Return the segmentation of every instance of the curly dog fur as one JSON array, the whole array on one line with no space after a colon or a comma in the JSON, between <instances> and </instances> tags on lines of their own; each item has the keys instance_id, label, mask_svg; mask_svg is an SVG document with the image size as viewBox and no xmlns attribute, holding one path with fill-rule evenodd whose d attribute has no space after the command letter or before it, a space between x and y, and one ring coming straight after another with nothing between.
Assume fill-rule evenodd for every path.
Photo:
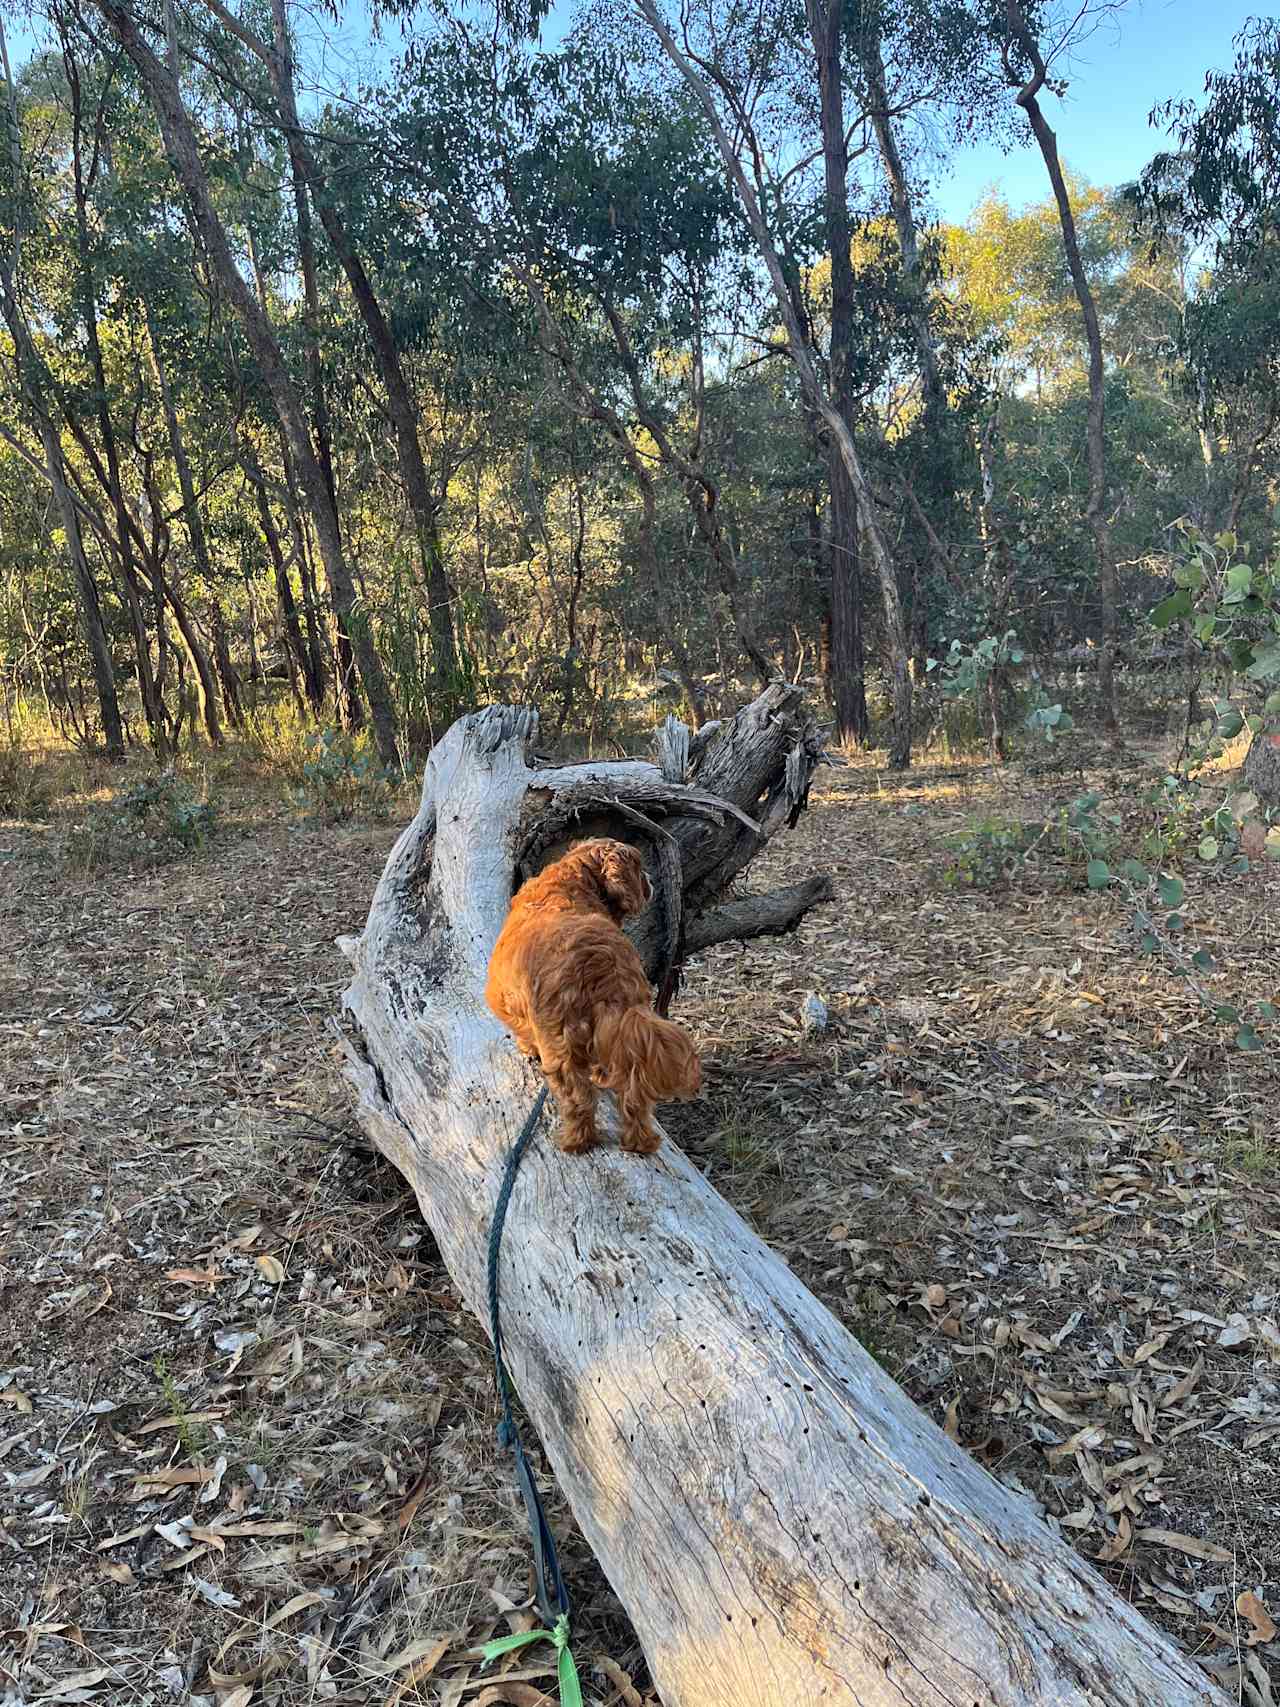
<instances>
[{"instance_id":1,"label":"curly dog fur","mask_svg":"<svg viewBox=\"0 0 1280 1707\"><path fill-rule=\"evenodd\" d=\"M596 1090L614 1091L622 1118L622 1148L641 1153L655 1152L662 1140L651 1119L655 1103L694 1096L700 1087L700 1058L683 1030L652 1012L650 987L639 954L620 928L622 918L641 912L653 895L638 851L619 841L601 838L580 842L516 893L490 961L485 994L490 1009L513 1034L520 1052L541 1063L562 1115L559 1148L572 1153L588 1150L599 1141L595 1120Z\"/></svg>"}]
</instances>

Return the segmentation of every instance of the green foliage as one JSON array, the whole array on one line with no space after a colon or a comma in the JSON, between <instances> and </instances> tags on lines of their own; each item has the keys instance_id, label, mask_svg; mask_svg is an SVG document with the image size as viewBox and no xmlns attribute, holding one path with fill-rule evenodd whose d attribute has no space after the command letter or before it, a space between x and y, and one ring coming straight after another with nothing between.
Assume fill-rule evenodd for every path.
<instances>
[{"instance_id":1,"label":"green foliage","mask_svg":"<svg viewBox=\"0 0 1280 1707\"><path fill-rule=\"evenodd\" d=\"M242 735L253 763L296 787L301 785L304 767L308 757L308 743L315 731L305 712L294 699L283 699L258 707L246 714Z\"/></svg>"},{"instance_id":2,"label":"green foliage","mask_svg":"<svg viewBox=\"0 0 1280 1707\"><path fill-rule=\"evenodd\" d=\"M296 805L329 823L342 823L361 818L384 819L391 809L399 779L381 765L368 732L353 734L329 726L306 737L306 756L303 763L300 787L293 794Z\"/></svg>"},{"instance_id":3,"label":"green foliage","mask_svg":"<svg viewBox=\"0 0 1280 1707\"><path fill-rule=\"evenodd\" d=\"M1078 797L1061 816L1065 835L1085 860L1085 882L1092 891L1114 890L1122 895L1128 908L1136 948L1141 955L1161 957L1174 972L1188 981L1203 1006L1221 1023L1230 1028L1238 1048L1251 1052L1264 1046L1258 1025L1266 1026L1277 1017L1270 1002L1255 1003L1251 1017L1236 1004L1219 1002L1208 990L1199 975L1213 970L1213 959L1207 950L1186 947L1185 881L1178 873L1151 868L1140 859L1116 855L1117 844L1122 842L1123 814L1102 810L1101 796L1091 793ZM1174 818L1173 832L1158 827L1148 838L1164 854L1187 843L1187 802L1195 793L1173 777L1144 792L1143 804L1159 819L1162 810ZM1196 850L1202 863L1216 861L1222 851L1216 836L1204 836ZM1237 859L1232 869L1248 869L1248 861ZM1229 807L1225 809L1226 823L1236 824Z\"/></svg>"},{"instance_id":4,"label":"green foliage","mask_svg":"<svg viewBox=\"0 0 1280 1707\"><path fill-rule=\"evenodd\" d=\"M115 865L151 866L191 855L203 848L217 828L217 814L213 803L200 797L189 781L169 770L141 780L111 801L91 807L85 817L70 828L64 840L63 857L67 870L86 878Z\"/></svg>"},{"instance_id":5,"label":"green foliage","mask_svg":"<svg viewBox=\"0 0 1280 1707\"><path fill-rule=\"evenodd\" d=\"M1060 701L1051 701L1038 672L1031 666L1014 630L1009 630L1000 636L987 635L969 645L953 639L942 660L929 659L928 670L939 669L944 701L970 703L979 717L994 673L999 670L1005 678L1022 678L1022 728L1029 736L1049 744L1074 727L1073 720Z\"/></svg>"},{"instance_id":6,"label":"green foliage","mask_svg":"<svg viewBox=\"0 0 1280 1707\"><path fill-rule=\"evenodd\" d=\"M1013 819L987 816L979 819L945 840L952 857L943 880L950 885L967 887L986 892L1013 885L1022 873L1030 853L1044 843L1045 824L1025 824Z\"/></svg>"},{"instance_id":7,"label":"green foliage","mask_svg":"<svg viewBox=\"0 0 1280 1707\"><path fill-rule=\"evenodd\" d=\"M117 804L117 810L122 820L156 839L168 839L189 852L203 846L214 829L216 822L215 810L210 802L200 800L188 782L169 771L138 783L121 796Z\"/></svg>"}]
</instances>

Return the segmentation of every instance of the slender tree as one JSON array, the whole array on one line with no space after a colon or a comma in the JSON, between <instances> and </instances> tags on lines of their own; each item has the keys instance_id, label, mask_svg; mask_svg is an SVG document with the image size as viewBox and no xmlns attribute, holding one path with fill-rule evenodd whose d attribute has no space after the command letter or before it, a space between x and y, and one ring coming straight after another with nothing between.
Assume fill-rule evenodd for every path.
<instances>
[{"instance_id":1,"label":"slender tree","mask_svg":"<svg viewBox=\"0 0 1280 1707\"><path fill-rule=\"evenodd\" d=\"M1083 323L1088 356L1088 406L1086 428L1088 491L1084 517L1093 537L1101 612L1101 643L1099 659L1099 688L1103 725L1113 737L1118 735L1115 671L1120 599L1119 584L1106 512L1107 482L1105 424L1104 355L1096 301L1081 255L1073 210L1054 132L1044 114L1039 98L1049 76L1046 61L1020 0L1005 0L1005 38L1002 57L1018 105L1024 112L1044 162L1059 215L1063 247Z\"/></svg>"},{"instance_id":2,"label":"slender tree","mask_svg":"<svg viewBox=\"0 0 1280 1707\"><path fill-rule=\"evenodd\" d=\"M270 322L236 264L226 231L216 208L194 130L183 101L176 71L150 49L128 4L97 0L99 10L134 66L156 114L168 158L186 193L193 225L222 291L237 313L288 440L290 453L314 523L336 611L348 628L380 755L387 764L398 762L394 713L391 698L366 616L358 610L354 583L344 550L334 496L311 437L296 388Z\"/></svg>"}]
</instances>

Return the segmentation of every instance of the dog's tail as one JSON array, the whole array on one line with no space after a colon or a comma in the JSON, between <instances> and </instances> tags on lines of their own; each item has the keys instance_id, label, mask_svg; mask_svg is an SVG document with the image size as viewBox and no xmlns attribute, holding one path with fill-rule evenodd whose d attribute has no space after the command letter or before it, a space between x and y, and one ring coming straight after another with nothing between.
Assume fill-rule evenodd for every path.
<instances>
[{"instance_id":1,"label":"dog's tail","mask_svg":"<svg viewBox=\"0 0 1280 1707\"><path fill-rule=\"evenodd\" d=\"M637 1097L649 1104L693 1097L701 1085L700 1058L689 1037L679 1026L661 1018L645 1005L605 1012L595 1025L593 1056L596 1064L591 1077L599 1088L612 1090L621 1098Z\"/></svg>"}]
</instances>

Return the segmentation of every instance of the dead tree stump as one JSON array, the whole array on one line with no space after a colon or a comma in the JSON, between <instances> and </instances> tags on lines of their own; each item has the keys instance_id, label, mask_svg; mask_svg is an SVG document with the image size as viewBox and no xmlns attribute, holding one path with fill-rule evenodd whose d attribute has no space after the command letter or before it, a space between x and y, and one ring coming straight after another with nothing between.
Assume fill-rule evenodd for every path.
<instances>
[{"instance_id":1,"label":"dead tree stump","mask_svg":"<svg viewBox=\"0 0 1280 1707\"><path fill-rule=\"evenodd\" d=\"M563 1157L544 1136L530 1148L510 1207L501 1274L506 1349L514 1381L581 1527L632 1620L666 1707L1068 1707L1183 1707L1224 1701L1194 1664L1140 1617L1021 1500L988 1475L924 1415L669 1142L651 1159L605 1147L584 1158ZM776 684L731 722L687 738L668 729L657 762L536 768L530 759L534 714L493 708L457 723L429 759L420 810L391 853L361 938L342 941L354 973L346 995L349 1071L364 1129L411 1183L461 1297L485 1319L485 1243L505 1156L540 1083L482 1003L486 965L517 879L577 836L605 831L648 841L662 902L644 916L638 943L655 977L667 977L684 947L793 923L822 891L812 882L755 905L719 899L726 883L803 804L820 744L794 689Z\"/></svg>"}]
</instances>

